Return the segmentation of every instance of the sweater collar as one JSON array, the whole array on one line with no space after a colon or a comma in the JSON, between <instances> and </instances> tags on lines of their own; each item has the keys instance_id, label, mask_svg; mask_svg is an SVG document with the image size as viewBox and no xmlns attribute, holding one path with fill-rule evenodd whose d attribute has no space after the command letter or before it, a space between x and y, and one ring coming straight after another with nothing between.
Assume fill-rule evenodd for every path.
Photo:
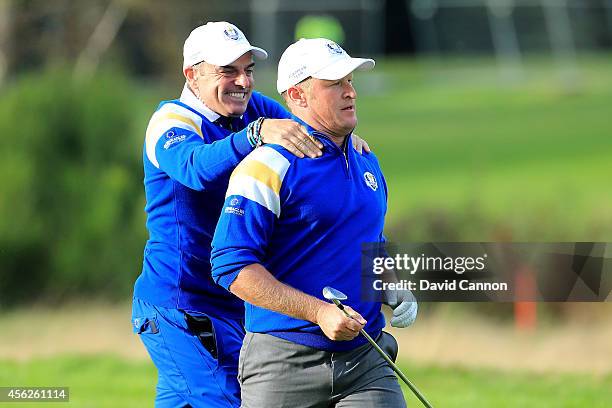
<instances>
[{"instance_id":1,"label":"sweater collar","mask_svg":"<svg viewBox=\"0 0 612 408\"><path fill-rule=\"evenodd\" d=\"M185 83L184 87L179 100L194 109L205 117L211 122L215 122L221 115L215 112L205 105L202 101L198 99Z\"/></svg>"}]
</instances>

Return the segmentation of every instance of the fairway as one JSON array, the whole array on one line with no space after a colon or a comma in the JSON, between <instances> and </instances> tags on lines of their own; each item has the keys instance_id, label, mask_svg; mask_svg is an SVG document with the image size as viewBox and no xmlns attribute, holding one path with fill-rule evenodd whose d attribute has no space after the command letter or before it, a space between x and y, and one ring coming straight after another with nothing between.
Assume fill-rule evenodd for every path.
<instances>
[{"instance_id":1,"label":"fairway","mask_svg":"<svg viewBox=\"0 0 612 408\"><path fill-rule=\"evenodd\" d=\"M612 376L532 374L523 372L504 373L493 370L482 370L453 367L435 367L416 365L404 360L400 365L406 374L426 396L435 407L469 407L473 408L508 407L568 408L573 407L609 407L612 400ZM70 386L70 403L56 403L53 407L140 407L153 405L156 371L149 361L129 362L111 355L92 356L59 356L47 359L36 359L23 363L0 361L0 384L60 386ZM421 404L404 388L409 407L417 407ZM20 407L40 406L40 404L19 404Z\"/></svg>"},{"instance_id":2,"label":"fairway","mask_svg":"<svg viewBox=\"0 0 612 408\"><path fill-rule=\"evenodd\" d=\"M408 329L389 329L400 345L400 366L408 377L436 407L607 407L612 403L612 351L609 340L612 335L609 304L583 304L576 312L600 320L586 321L581 317L570 323L559 325L542 324L535 333L516 332L512 325L493 321L448 303L432 310L425 304L415 325ZM53 310L36 309L16 311L0 315L0 326L4 329L0 341L0 386L69 386L71 394L70 406L87 407L129 407L152 406L157 373L137 336L133 334L129 323L130 305L90 304L80 303ZM405 389L410 407L419 407L418 401Z\"/></svg>"}]
</instances>

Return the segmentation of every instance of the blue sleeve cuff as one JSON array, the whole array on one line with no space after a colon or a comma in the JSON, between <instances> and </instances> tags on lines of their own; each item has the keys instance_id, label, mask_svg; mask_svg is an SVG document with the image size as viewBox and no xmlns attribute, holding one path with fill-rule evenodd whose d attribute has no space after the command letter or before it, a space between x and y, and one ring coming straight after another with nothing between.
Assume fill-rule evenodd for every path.
<instances>
[{"instance_id":1,"label":"blue sleeve cuff","mask_svg":"<svg viewBox=\"0 0 612 408\"><path fill-rule=\"evenodd\" d=\"M229 289L231 285L235 280L239 274L242 269L220 276L216 279L216 283L224 288L229 291Z\"/></svg>"},{"instance_id":2,"label":"blue sleeve cuff","mask_svg":"<svg viewBox=\"0 0 612 408\"><path fill-rule=\"evenodd\" d=\"M241 131L234 133L232 137L232 141L236 150L244 157L250 153L253 149L249 142L247 138L247 130L246 128Z\"/></svg>"},{"instance_id":3,"label":"blue sleeve cuff","mask_svg":"<svg viewBox=\"0 0 612 408\"><path fill-rule=\"evenodd\" d=\"M259 259L249 250L243 249L226 250L218 251L223 253L215 253L214 249L211 257L212 269L212 277L215 282L229 291L229 288L243 269L247 266L252 264L261 263Z\"/></svg>"}]
</instances>

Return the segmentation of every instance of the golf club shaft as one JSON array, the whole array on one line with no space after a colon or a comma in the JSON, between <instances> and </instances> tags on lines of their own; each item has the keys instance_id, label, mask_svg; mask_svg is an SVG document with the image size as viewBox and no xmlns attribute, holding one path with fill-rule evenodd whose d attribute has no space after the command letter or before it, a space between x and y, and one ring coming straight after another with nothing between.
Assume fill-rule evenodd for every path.
<instances>
[{"instance_id":1,"label":"golf club shaft","mask_svg":"<svg viewBox=\"0 0 612 408\"><path fill-rule=\"evenodd\" d=\"M426 408L432 408L432 406L420 392L410 381L385 352L380 347L364 329L360 329L360 332L385 360L395 372L405 383L422 403ZM334 303L344 312L346 316L352 319L353 317L344 309L344 305L338 300L334 299Z\"/></svg>"}]
</instances>

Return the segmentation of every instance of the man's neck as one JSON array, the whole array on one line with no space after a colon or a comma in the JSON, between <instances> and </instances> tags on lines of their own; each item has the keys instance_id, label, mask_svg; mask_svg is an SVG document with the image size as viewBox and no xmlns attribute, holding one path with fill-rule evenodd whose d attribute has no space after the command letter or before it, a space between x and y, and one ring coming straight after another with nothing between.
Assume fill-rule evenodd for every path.
<instances>
[{"instance_id":1,"label":"man's neck","mask_svg":"<svg viewBox=\"0 0 612 408\"><path fill-rule=\"evenodd\" d=\"M326 132L321 132L323 133L331 139L337 146L341 148L343 147L345 142L348 135L340 137L341 136L334 136L330 135Z\"/></svg>"},{"instance_id":2,"label":"man's neck","mask_svg":"<svg viewBox=\"0 0 612 408\"><path fill-rule=\"evenodd\" d=\"M328 137L331 141L339 147L342 148L348 135L351 133L350 131L345 133L341 131L332 130L327 128L311 118L305 117L299 115L294 112L293 114L311 127L316 131L321 133Z\"/></svg>"}]
</instances>

